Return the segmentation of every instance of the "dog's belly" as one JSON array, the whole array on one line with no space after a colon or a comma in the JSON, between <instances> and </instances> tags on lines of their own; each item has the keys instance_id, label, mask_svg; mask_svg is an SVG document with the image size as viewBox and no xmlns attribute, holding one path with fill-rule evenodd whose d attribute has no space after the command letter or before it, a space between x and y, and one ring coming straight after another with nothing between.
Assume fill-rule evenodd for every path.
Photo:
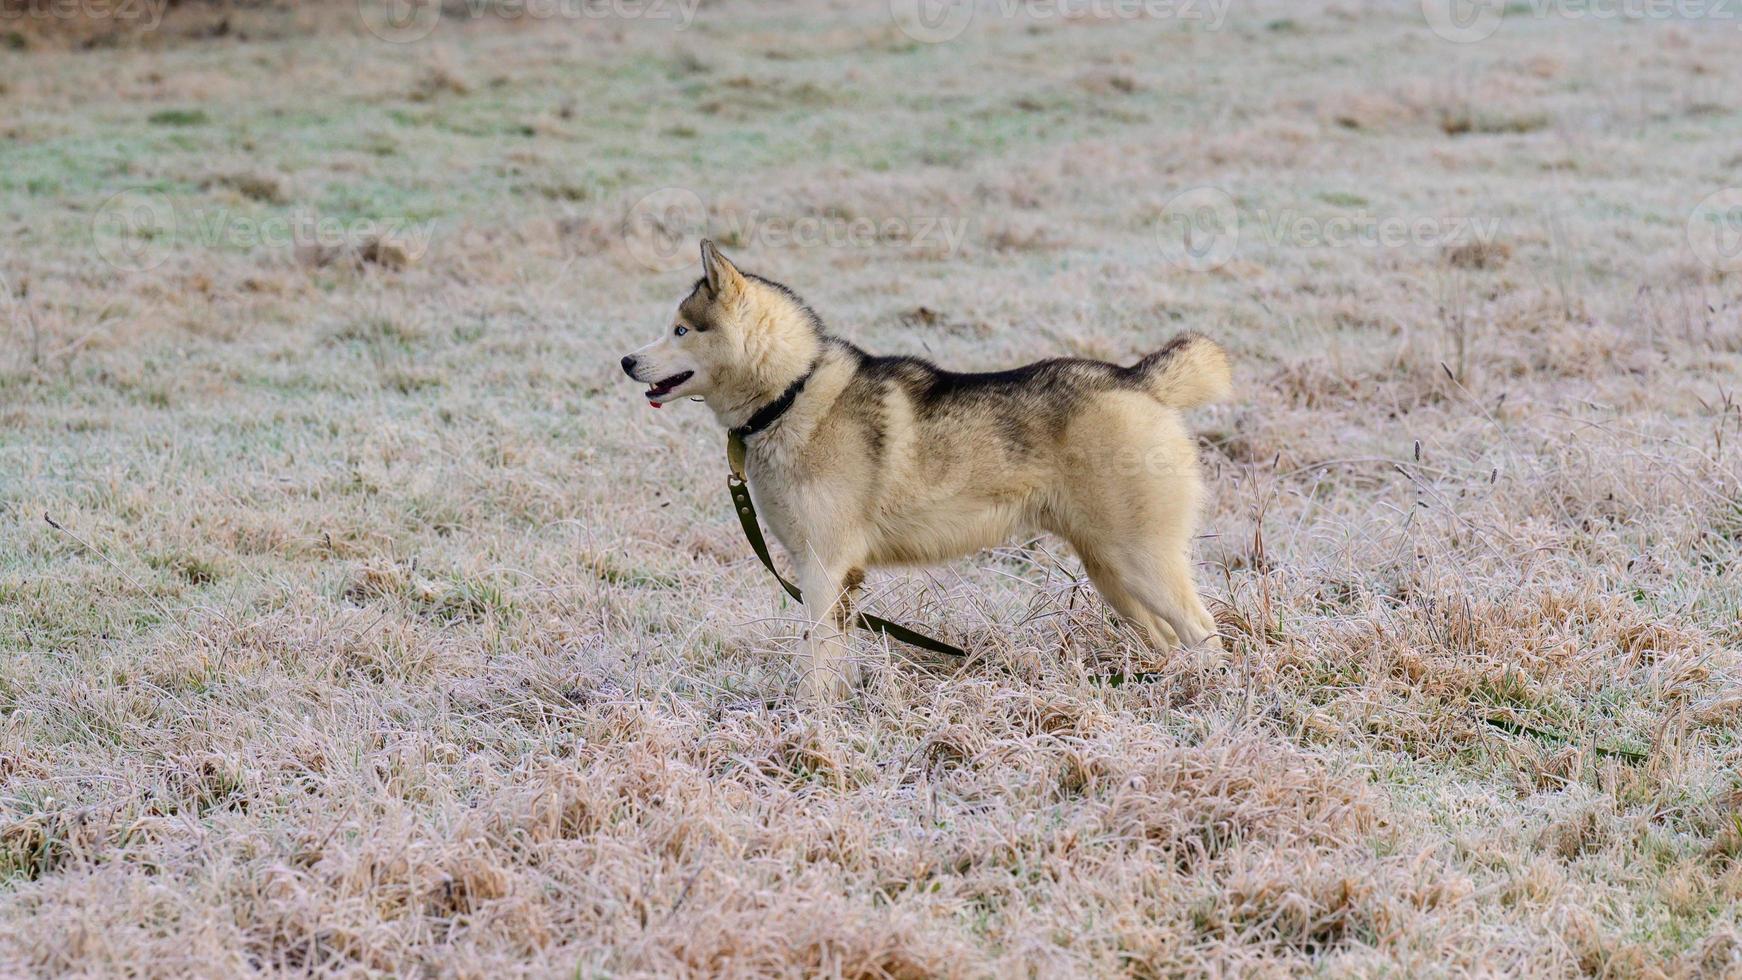
<instances>
[{"instance_id":1,"label":"dog's belly","mask_svg":"<svg viewBox=\"0 0 1742 980\"><path fill-rule=\"evenodd\" d=\"M932 564L950 560L1004 543L1020 529L1033 523L1025 508L1016 502L961 501L927 508L880 515L874 522L867 562L872 565Z\"/></svg>"}]
</instances>

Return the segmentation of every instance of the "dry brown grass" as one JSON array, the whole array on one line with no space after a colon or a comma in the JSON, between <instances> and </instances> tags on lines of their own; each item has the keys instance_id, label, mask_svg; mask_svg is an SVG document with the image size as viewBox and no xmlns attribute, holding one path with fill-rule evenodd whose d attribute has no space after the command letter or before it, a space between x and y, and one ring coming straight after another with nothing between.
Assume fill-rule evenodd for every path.
<instances>
[{"instance_id":1,"label":"dry brown grass","mask_svg":"<svg viewBox=\"0 0 1742 980\"><path fill-rule=\"evenodd\" d=\"M875 8L812 14L731 2L706 9L687 33L625 20L445 26L420 45L367 44L336 28L315 38L171 45L162 51L8 52L0 173L7 252L0 289L0 973L23 974L839 975L861 977L1244 974L1722 976L1742 971L1742 686L1741 295L1687 246L1688 213L1735 173L1737 39L1680 25L1520 22L1469 48L1438 42L1410 6L1236 9L1220 33L1166 22L984 20L948 46L912 44ZM1057 541L1027 541L927 574L872 578L869 604L965 643L965 665L894 650L853 705L825 712L795 701L796 615L750 556L722 503L720 436L692 405L647 412L615 360L654 331L693 270L649 271L623 212L660 186L692 187L748 268L787 280L863 344L987 368L1060 352L1128 359L1189 325L1235 351L1240 398L1196 416L1214 491L1199 557L1229 653L1155 656L1112 620ZM1267 217L1359 216L1496 218L1491 241L1336 247L1266 237ZM1219 186L1240 206L1241 244L1228 263L1198 274L1167 265L1155 229L1174 193ZM148 272L107 265L90 231L110 194L153 188L186 220ZM349 224L341 241L238 244L233 219L282 220L301 209ZM859 221L879 230L841 244L785 245L769 231ZM966 228L958 249L914 232L941 218Z\"/></svg>"}]
</instances>

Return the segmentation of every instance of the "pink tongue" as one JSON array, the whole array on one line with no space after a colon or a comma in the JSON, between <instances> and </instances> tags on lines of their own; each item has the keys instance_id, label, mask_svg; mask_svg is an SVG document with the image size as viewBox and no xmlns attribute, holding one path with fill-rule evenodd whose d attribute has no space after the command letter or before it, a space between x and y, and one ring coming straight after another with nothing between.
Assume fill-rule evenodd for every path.
<instances>
[{"instance_id":1,"label":"pink tongue","mask_svg":"<svg viewBox=\"0 0 1742 980\"><path fill-rule=\"evenodd\" d=\"M652 408L657 409L662 406L662 402L654 401L650 400L649 403Z\"/></svg>"}]
</instances>

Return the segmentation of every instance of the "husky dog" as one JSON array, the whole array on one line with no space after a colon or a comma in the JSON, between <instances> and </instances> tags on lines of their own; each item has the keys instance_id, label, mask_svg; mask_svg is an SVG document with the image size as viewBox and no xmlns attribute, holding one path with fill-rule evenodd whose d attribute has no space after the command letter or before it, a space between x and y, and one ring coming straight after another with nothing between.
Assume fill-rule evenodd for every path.
<instances>
[{"instance_id":1,"label":"husky dog","mask_svg":"<svg viewBox=\"0 0 1742 980\"><path fill-rule=\"evenodd\" d=\"M1045 529L1069 541L1105 599L1164 652L1180 643L1219 646L1214 622L1195 590L1188 553L1203 493L1195 449L1180 410L1227 397L1232 380L1224 349L1202 336L1184 333L1130 367L1066 357L992 373L954 373L917 358L875 356L827 332L818 316L786 286L738 270L710 241L701 242L703 272L660 339L623 357L620 364L654 406L688 396L706 402L721 425L745 438L751 499L795 565L809 623L807 692L839 696L858 676L843 639L849 599L867 567L940 562L1002 543L1021 530Z\"/></svg>"}]
</instances>

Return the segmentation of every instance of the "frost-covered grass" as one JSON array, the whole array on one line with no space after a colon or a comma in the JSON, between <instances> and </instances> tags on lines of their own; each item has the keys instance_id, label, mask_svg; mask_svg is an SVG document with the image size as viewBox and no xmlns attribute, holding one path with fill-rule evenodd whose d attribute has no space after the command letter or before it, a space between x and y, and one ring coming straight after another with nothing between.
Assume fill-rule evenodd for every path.
<instances>
[{"instance_id":1,"label":"frost-covered grass","mask_svg":"<svg viewBox=\"0 0 1742 980\"><path fill-rule=\"evenodd\" d=\"M1688 243L1689 216L1737 178L1742 36L1706 24L1509 19L1491 41L1453 46L1428 33L1416 4L1236 6L1223 24L981 17L953 43L916 43L873 6L841 8L708 4L688 29L623 19L443 23L428 41L390 46L332 15L297 30L88 51L0 46L0 326L0 971L115 973L1162 975L1196 972L1720 974L1742 968L1738 646L1742 644L1742 294ZM1199 570L1229 652L1154 656L1112 619L1062 545L1045 537L929 572L872 579L873 607L964 642L966 665L898 648L851 705L824 711L796 699L797 614L750 555L724 502L722 439L698 405L650 411L615 362L658 330L695 268L649 267L645 194L679 187L743 267L787 282L861 345L989 369L1062 352L1128 360L1188 326L1218 338L1237 358L1237 400L1194 413L1213 492ZM1207 272L1170 263L1175 194L1205 186L1240 217L1237 248ZM1325 238L1386 222L1427 229L1394 246Z\"/></svg>"}]
</instances>

